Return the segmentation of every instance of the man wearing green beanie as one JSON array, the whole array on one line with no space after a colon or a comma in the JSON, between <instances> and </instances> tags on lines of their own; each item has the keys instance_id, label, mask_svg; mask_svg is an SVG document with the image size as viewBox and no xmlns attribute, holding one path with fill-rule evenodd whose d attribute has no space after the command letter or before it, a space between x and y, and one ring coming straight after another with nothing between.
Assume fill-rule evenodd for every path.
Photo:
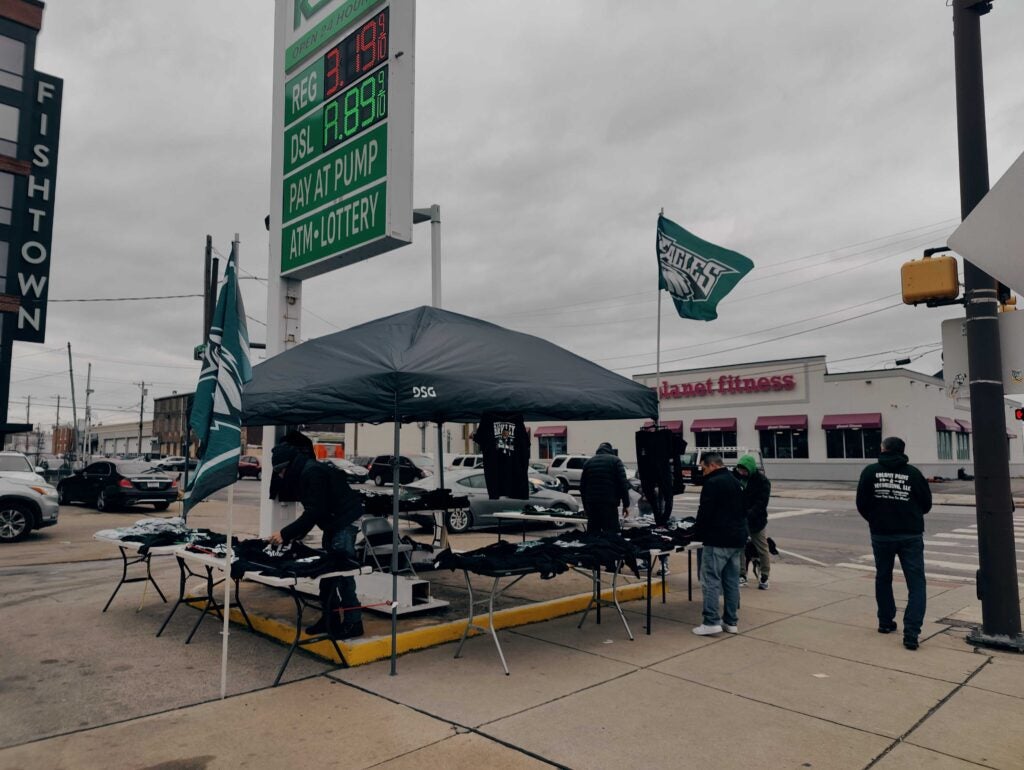
<instances>
[{"instance_id":1,"label":"man wearing green beanie","mask_svg":"<svg viewBox=\"0 0 1024 770\"><path fill-rule=\"evenodd\" d=\"M769 589L770 557L766 528L768 517L767 508L771 492L771 483L758 467L756 459L751 455L744 455L738 459L734 472L743 487L743 496L751 542L757 552L760 566L758 589L765 590ZM746 569L740 579L741 585L747 585Z\"/></svg>"}]
</instances>

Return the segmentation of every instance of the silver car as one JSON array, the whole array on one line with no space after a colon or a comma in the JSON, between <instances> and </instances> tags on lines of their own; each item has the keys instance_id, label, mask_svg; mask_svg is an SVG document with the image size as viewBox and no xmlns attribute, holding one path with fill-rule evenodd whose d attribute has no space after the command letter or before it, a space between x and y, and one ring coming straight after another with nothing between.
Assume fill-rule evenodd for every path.
<instances>
[{"instance_id":1,"label":"silver car","mask_svg":"<svg viewBox=\"0 0 1024 770\"><path fill-rule=\"evenodd\" d=\"M569 512L578 512L579 504L571 495L530 482L531 493L528 501L505 498L494 500L489 499L484 474L481 470L464 471L452 471L445 474L445 487L450 488L454 496L465 496L469 498L470 505L468 510L454 510L449 512L447 524L449 532L460 533L474 527L496 526L501 522L491 514L506 511L517 511L527 504ZM436 482L432 477L405 486L409 491L433 489Z\"/></svg>"},{"instance_id":2,"label":"silver car","mask_svg":"<svg viewBox=\"0 0 1024 770\"><path fill-rule=\"evenodd\" d=\"M49 484L26 482L0 477L0 541L9 542L24 538L32 530L57 524L59 510L57 490Z\"/></svg>"}]
</instances>

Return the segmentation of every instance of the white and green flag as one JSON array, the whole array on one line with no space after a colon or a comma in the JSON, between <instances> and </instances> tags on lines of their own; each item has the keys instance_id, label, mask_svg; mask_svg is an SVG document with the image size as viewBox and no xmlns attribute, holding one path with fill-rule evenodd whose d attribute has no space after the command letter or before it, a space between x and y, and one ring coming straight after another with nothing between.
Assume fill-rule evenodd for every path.
<instances>
[{"instance_id":1,"label":"white and green flag","mask_svg":"<svg viewBox=\"0 0 1024 770\"><path fill-rule=\"evenodd\" d=\"M200 441L199 463L185 493L184 513L214 492L235 482L238 476L238 464L241 453L241 398L243 386L253 377L248 355L249 345L244 309L237 278L237 244L233 244L226 268L224 284L219 295L209 334L189 422Z\"/></svg>"},{"instance_id":2,"label":"white and green flag","mask_svg":"<svg viewBox=\"0 0 1024 770\"><path fill-rule=\"evenodd\" d=\"M745 256L703 240L663 216L659 216L657 231L657 255L659 266L659 288L668 291L672 297L677 311L681 317L709 321L717 318L717 305L754 266L753 262Z\"/></svg>"}]
</instances>

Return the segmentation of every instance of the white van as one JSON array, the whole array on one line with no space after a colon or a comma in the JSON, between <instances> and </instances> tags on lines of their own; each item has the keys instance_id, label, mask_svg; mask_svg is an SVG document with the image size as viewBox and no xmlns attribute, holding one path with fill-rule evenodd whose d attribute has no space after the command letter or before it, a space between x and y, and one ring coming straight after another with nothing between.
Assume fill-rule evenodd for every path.
<instances>
[{"instance_id":1,"label":"white van","mask_svg":"<svg viewBox=\"0 0 1024 770\"><path fill-rule=\"evenodd\" d=\"M701 460L704 454L714 453L722 455L725 464L731 471L735 466L736 460L743 455L752 455L756 460L757 466L763 473L764 469L763 459L759 449L732 446L730 447L709 447L695 448L686 452L681 455L680 473L683 483L699 486L702 482Z\"/></svg>"},{"instance_id":2,"label":"white van","mask_svg":"<svg viewBox=\"0 0 1024 770\"><path fill-rule=\"evenodd\" d=\"M481 468L484 463L482 454L467 454L465 455L456 455L453 459L449 467L452 469L470 469Z\"/></svg>"}]
</instances>

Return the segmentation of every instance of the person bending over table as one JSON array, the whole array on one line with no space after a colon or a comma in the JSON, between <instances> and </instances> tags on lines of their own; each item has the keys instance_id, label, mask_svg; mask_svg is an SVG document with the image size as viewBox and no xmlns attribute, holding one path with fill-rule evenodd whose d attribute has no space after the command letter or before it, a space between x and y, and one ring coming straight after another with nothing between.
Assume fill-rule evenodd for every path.
<instances>
[{"instance_id":1,"label":"person bending over table","mask_svg":"<svg viewBox=\"0 0 1024 770\"><path fill-rule=\"evenodd\" d=\"M595 455L586 461L582 470L580 482L581 496L588 521L587 528L588 533L607 531L619 532L618 503L622 502L624 516L628 517L630 501L628 484L624 466L610 443L604 442L599 445Z\"/></svg>"},{"instance_id":2,"label":"person bending over table","mask_svg":"<svg viewBox=\"0 0 1024 770\"><path fill-rule=\"evenodd\" d=\"M273 477L270 497L282 501L299 501L303 508L302 516L269 537L270 543L278 545L302 538L316 525L323 531L322 547L329 553L343 554L355 561L355 540L357 529L354 524L364 513L361 497L350 488L342 471L316 460L311 439L296 431L291 431L272 450ZM304 630L311 635L329 634L333 639L346 639L362 636L364 631L353 577L321 579L319 587L322 615L318 621ZM344 623L339 617L339 608L344 608Z\"/></svg>"}]
</instances>

